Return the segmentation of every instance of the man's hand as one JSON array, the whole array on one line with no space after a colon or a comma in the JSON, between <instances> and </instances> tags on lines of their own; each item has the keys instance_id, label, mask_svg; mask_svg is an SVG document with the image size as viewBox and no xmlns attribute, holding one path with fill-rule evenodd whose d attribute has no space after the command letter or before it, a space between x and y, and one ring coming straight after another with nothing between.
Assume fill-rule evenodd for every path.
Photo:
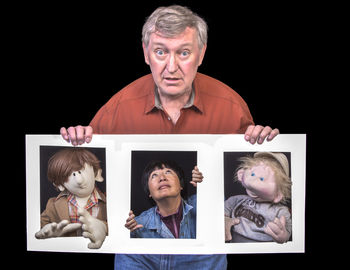
<instances>
[{"instance_id":1,"label":"man's hand","mask_svg":"<svg viewBox=\"0 0 350 270\"><path fill-rule=\"evenodd\" d=\"M283 216L280 217L282 218L278 218L276 217L273 222L269 222L264 230L266 234L270 235L277 243L284 243L288 240L290 236L287 230L286 229L286 218Z\"/></svg>"},{"instance_id":2,"label":"man's hand","mask_svg":"<svg viewBox=\"0 0 350 270\"><path fill-rule=\"evenodd\" d=\"M246 141L252 143L250 144L255 144L257 141L258 145L263 143L265 139L268 141L270 141L279 134L279 130L277 129L272 129L272 128L268 126L264 127L259 125L249 125L247 129L244 137Z\"/></svg>"},{"instance_id":3,"label":"man's hand","mask_svg":"<svg viewBox=\"0 0 350 270\"><path fill-rule=\"evenodd\" d=\"M203 176L201 172L199 170L197 166L196 165L192 171L192 181L189 182L195 187L197 187L197 183L201 183L202 182L204 177Z\"/></svg>"},{"instance_id":4,"label":"man's hand","mask_svg":"<svg viewBox=\"0 0 350 270\"><path fill-rule=\"evenodd\" d=\"M57 237L66 236L64 235L70 232L75 231L80 228L81 228L81 224L79 223L71 223L70 224L68 220L63 220L57 224L56 222L50 223L45 225L40 231L35 234L36 239L43 239Z\"/></svg>"},{"instance_id":5,"label":"man's hand","mask_svg":"<svg viewBox=\"0 0 350 270\"><path fill-rule=\"evenodd\" d=\"M79 208L78 213L79 217L79 221L83 223L82 227L83 231L83 237L88 238L92 241L88 244L88 248L93 249L97 249L101 247L104 241L107 234L107 228L105 224L105 223L98 219L91 216L87 210L83 208Z\"/></svg>"},{"instance_id":6,"label":"man's hand","mask_svg":"<svg viewBox=\"0 0 350 270\"><path fill-rule=\"evenodd\" d=\"M143 225L142 224L138 224L136 220L135 219L135 215L134 215L132 210L130 210L128 219L126 221L125 227L131 231L131 232L143 227Z\"/></svg>"},{"instance_id":7,"label":"man's hand","mask_svg":"<svg viewBox=\"0 0 350 270\"><path fill-rule=\"evenodd\" d=\"M80 145L86 142L87 143L91 142L93 133L93 128L90 126L83 126L79 125L75 127L69 127L67 130L64 126L60 129L60 133L64 140L65 140L69 143L70 143L74 146Z\"/></svg>"},{"instance_id":8,"label":"man's hand","mask_svg":"<svg viewBox=\"0 0 350 270\"><path fill-rule=\"evenodd\" d=\"M231 229L232 226L239 224L239 222L240 222L238 218L233 218L225 216L225 241L230 241L232 240Z\"/></svg>"}]
</instances>

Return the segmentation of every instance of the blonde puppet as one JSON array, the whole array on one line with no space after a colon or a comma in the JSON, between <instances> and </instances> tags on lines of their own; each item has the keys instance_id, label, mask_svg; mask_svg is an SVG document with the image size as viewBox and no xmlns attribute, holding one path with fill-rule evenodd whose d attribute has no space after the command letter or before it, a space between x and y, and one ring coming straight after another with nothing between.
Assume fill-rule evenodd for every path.
<instances>
[{"instance_id":1,"label":"blonde puppet","mask_svg":"<svg viewBox=\"0 0 350 270\"><path fill-rule=\"evenodd\" d=\"M283 153L258 152L252 157L245 157L240 159L241 163L237 170L236 179L241 182L246 191L247 195L238 195L228 198L225 202L225 242L263 242L274 241L278 243L284 243L290 239L292 222L290 213L288 207L284 204L291 198L291 181L289 177L289 164L287 158Z\"/></svg>"}]
</instances>

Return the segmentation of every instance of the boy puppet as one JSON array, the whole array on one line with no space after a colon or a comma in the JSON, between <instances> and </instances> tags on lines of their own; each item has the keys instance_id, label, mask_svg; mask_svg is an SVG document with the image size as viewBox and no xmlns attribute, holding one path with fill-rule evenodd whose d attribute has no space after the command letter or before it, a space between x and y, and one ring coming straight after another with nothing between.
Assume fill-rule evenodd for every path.
<instances>
[{"instance_id":1,"label":"boy puppet","mask_svg":"<svg viewBox=\"0 0 350 270\"><path fill-rule=\"evenodd\" d=\"M125 225L131 232L131 238L196 238L196 195L193 195L185 201L180 194L184 186L184 171L175 162L169 161L155 161L148 164L143 172L142 181L144 189L148 196L154 200L156 206L145 211L136 217L131 210ZM196 166L192 172L192 180L190 183L195 186L202 181L203 177Z\"/></svg>"},{"instance_id":2,"label":"boy puppet","mask_svg":"<svg viewBox=\"0 0 350 270\"><path fill-rule=\"evenodd\" d=\"M289 177L289 166L287 158L284 154L280 153L262 152L256 152L253 157L247 157L241 158L242 162L237 170L237 180L241 182L248 195L239 195L228 198L225 202L225 241L236 242L261 242L274 241L278 243L284 243L290 238L292 224L290 212L284 204L291 196L291 181Z\"/></svg>"},{"instance_id":3,"label":"boy puppet","mask_svg":"<svg viewBox=\"0 0 350 270\"><path fill-rule=\"evenodd\" d=\"M96 249L101 247L107 233L106 197L95 185L95 181L101 182L104 180L101 174L100 162L94 154L83 148L76 148L74 147L61 150L53 155L48 162L48 179L61 193L55 198L50 198L45 209L41 215L41 230L34 235L38 239L67 236L83 236L91 240L87 248Z\"/></svg>"}]
</instances>

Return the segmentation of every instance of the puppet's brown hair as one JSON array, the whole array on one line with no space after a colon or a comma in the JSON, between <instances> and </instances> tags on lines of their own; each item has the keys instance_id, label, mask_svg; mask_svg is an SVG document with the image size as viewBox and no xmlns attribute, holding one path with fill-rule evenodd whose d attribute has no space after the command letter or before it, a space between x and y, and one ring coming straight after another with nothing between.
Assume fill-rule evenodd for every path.
<instances>
[{"instance_id":1,"label":"puppet's brown hair","mask_svg":"<svg viewBox=\"0 0 350 270\"><path fill-rule=\"evenodd\" d=\"M96 176L100 167L100 162L94 154L84 148L70 147L59 151L50 158L48 162L48 170L47 174L49 181L53 183L57 187L64 184L68 179L69 175L71 175L74 171L78 171L84 168L85 163L93 167L95 175Z\"/></svg>"}]
</instances>

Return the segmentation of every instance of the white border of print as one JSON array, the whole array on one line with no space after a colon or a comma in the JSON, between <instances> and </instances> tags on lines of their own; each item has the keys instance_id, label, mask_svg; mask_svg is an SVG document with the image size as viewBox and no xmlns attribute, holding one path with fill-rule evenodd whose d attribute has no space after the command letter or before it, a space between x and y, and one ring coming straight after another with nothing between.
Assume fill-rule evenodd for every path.
<instances>
[{"instance_id":1,"label":"white border of print","mask_svg":"<svg viewBox=\"0 0 350 270\"><path fill-rule=\"evenodd\" d=\"M105 253L189 254L251 253L271 253L304 252L305 216L305 167L306 135L283 135L276 136L273 141L258 145L252 145L244 140L243 135L94 135L92 142L83 147L106 147L107 211L109 233L100 249L94 250L86 248L89 240L81 237L65 237L39 240L33 236L40 228L40 184L39 149L41 145L70 146L57 135L26 135L27 205L27 249L33 251L82 252ZM293 240L284 244L270 243L224 243L224 191L223 152L235 152L255 152L260 151L283 152L291 152L292 198ZM136 150L147 151L197 151L198 166L204 177L204 181L197 187L197 239L131 239L129 232L124 226L130 207L131 171L131 152Z\"/></svg>"}]
</instances>

